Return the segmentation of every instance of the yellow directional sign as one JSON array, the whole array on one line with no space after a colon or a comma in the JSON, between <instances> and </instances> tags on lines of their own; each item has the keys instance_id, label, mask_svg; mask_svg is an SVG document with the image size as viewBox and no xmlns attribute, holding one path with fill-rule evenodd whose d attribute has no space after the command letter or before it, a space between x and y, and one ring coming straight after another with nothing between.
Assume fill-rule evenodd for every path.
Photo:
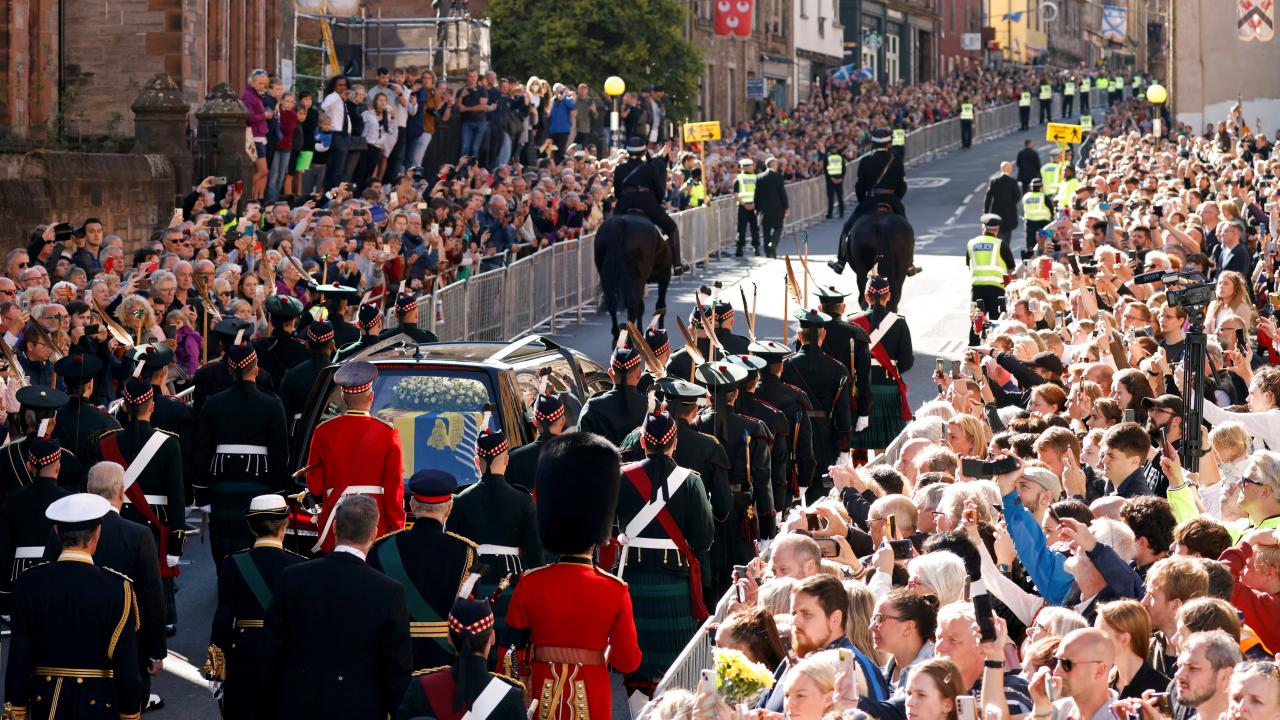
<instances>
[{"instance_id":1,"label":"yellow directional sign","mask_svg":"<svg viewBox=\"0 0 1280 720\"><path fill-rule=\"evenodd\" d=\"M683 141L687 143L712 141L721 139L721 130L719 121L706 121L708 122L686 123L683 127Z\"/></svg>"},{"instance_id":2,"label":"yellow directional sign","mask_svg":"<svg viewBox=\"0 0 1280 720\"><path fill-rule=\"evenodd\" d=\"M1059 143L1079 143L1082 141L1083 133L1081 126L1061 123L1048 123L1046 131L1046 140Z\"/></svg>"}]
</instances>

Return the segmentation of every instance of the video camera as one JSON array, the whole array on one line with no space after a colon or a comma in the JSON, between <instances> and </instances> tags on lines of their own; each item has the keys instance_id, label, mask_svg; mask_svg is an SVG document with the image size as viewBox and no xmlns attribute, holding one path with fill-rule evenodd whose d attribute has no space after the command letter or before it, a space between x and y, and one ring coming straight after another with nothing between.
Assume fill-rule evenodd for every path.
<instances>
[{"instance_id":1,"label":"video camera","mask_svg":"<svg viewBox=\"0 0 1280 720\"><path fill-rule=\"evenodd\" d=\"M1170 307L1181 307L1187 310L1205 308L1215 298L1214 283L1197 283L1175 290L1170 290L1167 294L1167 302Z\"/></svg>"}]
</instances>

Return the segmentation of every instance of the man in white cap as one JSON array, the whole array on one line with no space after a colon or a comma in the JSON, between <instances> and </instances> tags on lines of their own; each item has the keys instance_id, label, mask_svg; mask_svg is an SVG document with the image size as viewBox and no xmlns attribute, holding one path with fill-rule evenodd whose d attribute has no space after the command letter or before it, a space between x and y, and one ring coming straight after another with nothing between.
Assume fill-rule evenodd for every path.
<instances>
[{"instance_id":1,"label":"man in white cap","mask_svg":"<svg viewBox=\"0 0 1280 720\"><path fill-rule=\"evenodd\" d=\"M740 168L734 183L734 194L738 201L737 220L737 230L738 236L735 257L743 257L746 232L750 228L752 244L756 256L760 256L759 225L755 201L756 183L757 177L754 171L754 161L747 156L739 160Z\"/></svg>"},{"instance_id":2,"label":"man in white cap","mask_svg":"<svg viewBox=\"0 0 1280 720\"><path fill-rule=\"evenodd\" d=\"M81 492L61 498L50 505L45 516L52 521L63 548L57 562L40 565L23 573L15 583L11 641L5 679L7 715L14 717L62 717L127 719L140 718L142 688L138 665L137 632L138 614L131 581L119 573L95 566L93 558L100 536L102 518L112 509L109 501L99 496Z\"/></svg>"}]
</instances>

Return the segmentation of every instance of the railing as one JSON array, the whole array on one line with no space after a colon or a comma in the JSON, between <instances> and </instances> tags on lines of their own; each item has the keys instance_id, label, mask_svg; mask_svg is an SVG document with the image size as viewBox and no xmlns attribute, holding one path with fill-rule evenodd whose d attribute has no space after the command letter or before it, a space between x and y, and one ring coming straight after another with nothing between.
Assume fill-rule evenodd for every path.
<instances>
[{"instance_id":1,"label":"railing","mask_svg":"<svg viewBox=\"0 0 1280 720\"><path fill-rule=\"evenodd\" d=\"M432 297L431 312L419 313L419 327L432 331L443 341L511 339L546 326L552 331L569 319L578 323L597 306L600 296L599 279L594 266L594 233L578 240L564 241L500 268L487 271L437 290ZM720 197L703 207L673 214L679 228L685 257L693 266L692 275L710 271L712 263L736 241L737 206L733 197ZM908 132L903 152L907 166L929 160L960 146L960 121L953 118ZM826 208L826 182L822 176L790 183L787 187L790 208L787 229L807 227L823 218ZM974 142L984 141L1015 131L1019 125L1019 107L1013 103L978 112L974 123ZM858 164L864 155L847 164L844 188L847 197L852 195ZM1093 90L1091 107L1098 108L1105 102L1105 96ZM1054 96L1053 117L1060 115L1061 96ZM1032 122L1038 117L1038 101L1033 101ZM394 317L387 318L387 326L394 325Z\"/></svg>"}]
</instances>

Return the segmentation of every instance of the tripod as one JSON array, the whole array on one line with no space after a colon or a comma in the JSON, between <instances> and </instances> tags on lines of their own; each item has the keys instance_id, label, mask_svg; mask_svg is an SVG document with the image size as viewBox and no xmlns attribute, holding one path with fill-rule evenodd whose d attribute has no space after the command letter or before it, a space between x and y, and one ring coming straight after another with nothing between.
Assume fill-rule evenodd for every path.
<instances>
[{"instance_id":1,"label":"tripod","mask_svg":"<svg viewBox=\"0 0 1280 720\"><path fill-rule=\"evenodd\" d=\"M1191 324L1185 340L1183 363L1183 391L1190 401L1185 406L1182 427L1183 438L1180 454L1180 463L1187 473L1197 473L1202 452L1202 413L1204 398L1204 372L1207 337L1204 330L1205 306L1184 307Z\"/></svg>"}]
</instances>

